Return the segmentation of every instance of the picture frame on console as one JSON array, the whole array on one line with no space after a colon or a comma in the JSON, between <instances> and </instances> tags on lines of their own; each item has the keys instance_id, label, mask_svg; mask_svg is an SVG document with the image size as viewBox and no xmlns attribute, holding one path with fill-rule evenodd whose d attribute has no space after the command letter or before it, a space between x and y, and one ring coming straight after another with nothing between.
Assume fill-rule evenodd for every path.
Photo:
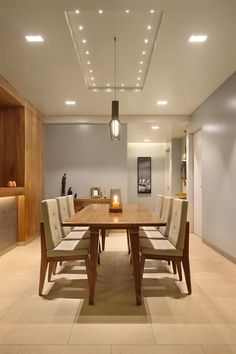
<instances>
[{"instance_id":1,"label":"picture frame on console","mask_svg":"<svg viewBox=\"0 0 236 354\"><path fill-rule=\"evenodd\" d=\"M102 192L100 187L92 187L91 186L90 191L91 198L102 198Z\"/></svg>"}]
</instances>

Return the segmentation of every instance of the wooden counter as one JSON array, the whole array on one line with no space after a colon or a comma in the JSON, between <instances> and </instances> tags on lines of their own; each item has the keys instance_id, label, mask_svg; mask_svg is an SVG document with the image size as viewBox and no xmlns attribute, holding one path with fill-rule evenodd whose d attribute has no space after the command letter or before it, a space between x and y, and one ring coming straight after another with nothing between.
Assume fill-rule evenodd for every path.
<instances>
[{"instance_id":1,"label":"wooden counter","mask_svg":"<svg viewBox=\"0 0 236 354\"><path fill-rule=\"evenodd\" d=\"M13 196L24 195L25 191L25 188L23 187L0 187L0 197L6 197Z\"/></svg>"}]
</instances>

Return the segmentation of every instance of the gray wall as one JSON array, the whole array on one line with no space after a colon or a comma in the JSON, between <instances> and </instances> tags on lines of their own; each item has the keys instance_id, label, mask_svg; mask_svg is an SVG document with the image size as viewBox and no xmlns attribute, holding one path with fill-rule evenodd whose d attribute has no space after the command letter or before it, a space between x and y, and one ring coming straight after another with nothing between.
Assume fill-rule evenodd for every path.
<instances>
[{"instance_id":1,"label":"gray wall","mask_svg":"<svg viewBox=\"0 0 236 354\"><path fill-rule=\"evenodd\" d=\"M126 125L122 126L121 140L118 142L111 142L108 124L96 124L92 125L86 124L55 124L55 125L45 125L45 198L52 198L60 194L62 174L67 173L67 189L70 185L73 191L78 193L79 197L90 197L90 186L97 186L106 188L109 193L109 188L121 188L123 201L127 202L127 132Z\"/></svg>"},{"instance_id":2,"label":"gray wall","mask_svg":"<svg viewBox=\"0 0 236 354\"><path fill-rule=\"evenodd\" d=\"M142 204L153 209L154 207L155 201L157 194L164 194L164 151L165 147L164 143L128 143L128 202ZM137 194L137 157L151 157L152 165L152 194Z\"/></svg>"},{"instance_id":3,"label":"gray wall","mask_svg":"<svg viewBox=\"0 0 236 354\"><path fill-rule=\"evenodd\" d=\"M191 133L202 127L202 153L203 173L202 177L203 183L203 239L207 241L232 257L236 258L236 233L235 229L236 211L235 201L236 199L236 73L235 73L212 95L192 114L188 131Z\"/></svg>"}]
</instances>

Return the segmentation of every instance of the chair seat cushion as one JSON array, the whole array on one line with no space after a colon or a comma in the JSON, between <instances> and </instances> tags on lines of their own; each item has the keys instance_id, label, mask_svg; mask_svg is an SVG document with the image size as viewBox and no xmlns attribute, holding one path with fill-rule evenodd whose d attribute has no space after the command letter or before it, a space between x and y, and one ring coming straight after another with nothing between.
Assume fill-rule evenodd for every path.
<instances>
[{"instance_id":1,"label":"chair seat cushion","mask_svg":"<svg viewBox=\"0 0 236 354\"><path fill-rule=\"evenodd\" d=\"M141 253L147 255L168 256L182 256L183 252L184 251L180 249L176 249L167 239L156 239L144 238L140 238L140 247Z\"/></svg>"},{"instance_id":2,"label":"chair seat cushion","mask_svg":"<svg viewBox=\"0 0 236 354\"><path fill-rule=\"evenodd\" d=\"M89 251L90 241L86 239L81 239L83 240L71 240L61 241L55 248L51 250L47 250L47 255L48 257L52 257L75 256L88 255Z\"/></svg>"},{"instance_id":3,"label":"chair seat cushion","mask_svg":"<svg viewBox=\"0 0 236 354\"><path fill-rule=\"evenodd\" d=\"M157 239L164 240L168 239L166 237L162 235L162 233L157 230L153 231L147 230L140 230L139 234L140 238Z\"/></svg>"},{"instance_id":4,"label":"chair seat cushion","mask_svg":"<svg viewBox=\"0 0 236 354\"><path fill-rule=\"evenodd\" d=\"M75 231L77 232L73 231L71 232L64 238L62 239L64 240L74 240L89 239L90 237L90 232L85 230L84 231L80 230L82 231Z\"/></svg>"},{"instance_id":5,"label":"chair seat cushion","mask_svg":"<svg viewBox=\"0 0 236 354\"><path fill-rule=\"evenodd\" d=\"M158 227L152 226L144 226L140 228L140 230L145 231L157 231L158 229Z\"/></svg>"},{"instance_id":6,"label":"chair seat cushion","mask_svg":"<svg viewBox=\"0 0 236 354\"><path fill-rule=\"evenodd\" d=\"M74 227L72 230L72 232L79 231L85 231L89 230L89 227L85 226L77 226L79 227Z\"/></svg>"}]
</instances>

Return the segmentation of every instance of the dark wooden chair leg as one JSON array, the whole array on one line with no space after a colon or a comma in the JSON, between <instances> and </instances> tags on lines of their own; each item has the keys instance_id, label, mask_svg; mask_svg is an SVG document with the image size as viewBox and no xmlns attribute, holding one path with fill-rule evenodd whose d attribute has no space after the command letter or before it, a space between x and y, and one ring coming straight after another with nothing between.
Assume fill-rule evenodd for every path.
<instances>
[{"instance_id":1,"label":"dark wooden chair leg","mask_svg":"<svg viewBox=\"0 0 236 354\"><path fill-rule=\"evenodd\" d=\"M57 262L54 262L53 271L53 275L55 275L56 274Z\"/></svg>"},{"instance_id":2,"label":"dark wooden chair leg","mask_svg":"<svg viewBox=\"0 0 236 354\"><path fill-rule=\"evenodd\" d=\"M41 261L40 271L39 288L39 295L42 296L42 292L44 284L47 268L48 263L46 259L42 258Z\"/></svg>"},{"instance_id":3,"label":"dark wooden chair leg","mask_svg":"<svg viewBox=\"0 0 236 354\"><path fill-rule=\"evenodd\" d=\"M184 258L182 262L185 275L186 282L188 291L189 294L193 293L192 292L191 284L190 267L189 260L187 257L185 260Z\"/></svg>"},{"instance_id":4,"label":"dark wooden chair leg","mask_svg":"<svg viewBox=\"0 0 236 354\"><path fill-rule=\"evenodd\" d=\"M173 273L176 274L176 265L175 261L171 261L172 263Z\"/></svg>"},{"instance_id":5,"label":"dark wooden chair leg","mask_svg":"<svg viewBox=\"0 0 236 354\"><path fill-rule=\"evenodd\" d=\"M101 229L101 233L102 243L102 251L106 250L105 249L105 243L106 233L106 229Z\"/></svg>"},{"instance_id":6,"label":"dark wooden chair leg","mask_svg":"<svg viewBox=\"0 0 236 354\"><path fill-rule=\"evenodd\" d=\"M177 269L178 270L179 280L182 281L182 273L181 262L180 261L176 261Z\"/></svg>"},{"instance_id":7,"label":"dark wooden chair leg","mask_svg":"<svg viewBox=\"0 0 236 354\"><path fill-rule=\"evenodd\" d=\"M53 272L54 266L54 262L49 262L48 277L48 282L52 281L51 280L51 277Z\"/></svg>"},{"instance_id":8,"label":"dark wooden chair leg","mask_svg":"<svg viewBox=\"0 0 236 354\"><path fill-rule=\"evenodd\" d=\"M90 275L90 267L89 258L87 257L85 258L86 272L87 270L88 283L89 285Z\"/></svg>"},{"instance_id":9,"label":"dark wooden chair leg","mask_svg":"<svg viewBox=\"0 0 236 354\"><path fill-rule=\"evenodd\" d=\"M145 257L143 254L141 257L140 269L141 273L141 282L143 278L144 269L145 265Z\"/></svg>"}]
</instances>

